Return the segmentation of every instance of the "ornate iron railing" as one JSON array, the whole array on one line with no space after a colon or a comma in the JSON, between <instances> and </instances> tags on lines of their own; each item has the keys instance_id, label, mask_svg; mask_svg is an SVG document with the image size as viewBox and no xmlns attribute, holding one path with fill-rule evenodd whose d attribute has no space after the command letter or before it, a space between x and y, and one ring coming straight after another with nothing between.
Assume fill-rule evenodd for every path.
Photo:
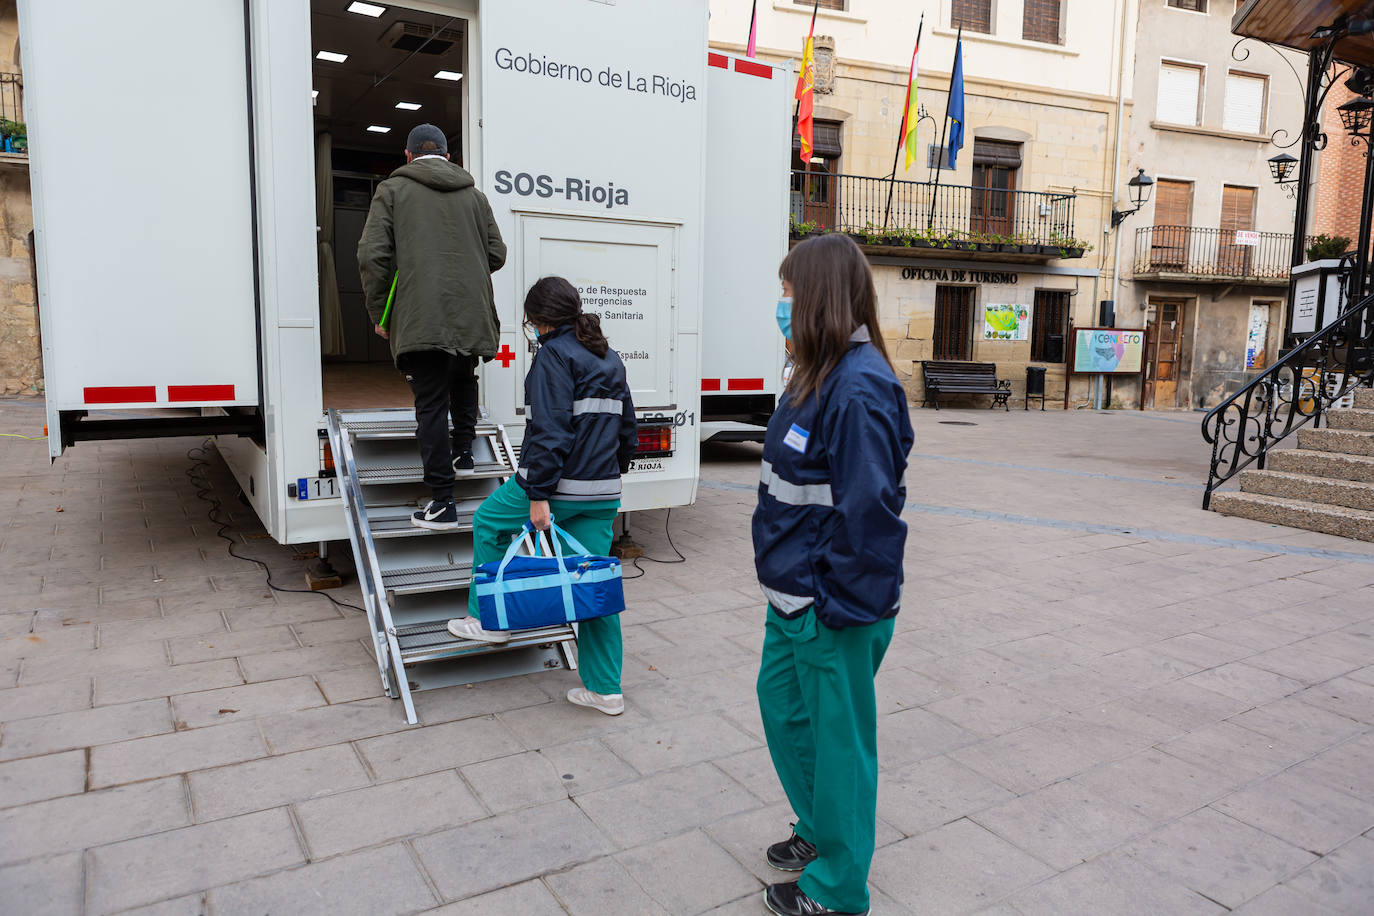
<instances>
[{"instance_id":1,"label":"ornate iron railing","mask_svg":"<svg viewBox=\"0 0 1374 916\"><path fill-rule=\"evenodd\" d=\"M1074 247L1075 194L1006 190L929 183L795 170L791 180L791 214L794 224L810 224L820 229L859 233L892 230L927 230L933 233L1037 245Z\"/></svg>"},{"instance_id":2,"label":"ornate iron railing","mask_svg":"<svg viewBox=\"0 0 1374 916\"><path fill-rule=\"evenodd\" d=\"M1370 347L1374 332L1374 295L1369 296L1320 331L1314 334L1208 413L1202 423L1203 437L1213 448L1202 508L1208 509L1213 491L1253 463L1262 469L1268 452L1293 432L1309 423L1317 427L1323 414L1355 388L1374 379L1374 367Z\"/></svg>"},{"instance_id":3,"label":"ornate iron railing","mask_svg":"<svg viewBox=\"0 0 1374 916\"><path fill-rule=\"evenodd\" d=\"M1160 273L1227 279L1287 279L1290 271L1293 237L1291 233L1256 232L1243 237L1254 244L1237 244L1239 233L1212 228L1164 225L1138 228L1136 232L1134 271L1136 275Z\"/></svg>"}]
</instances>

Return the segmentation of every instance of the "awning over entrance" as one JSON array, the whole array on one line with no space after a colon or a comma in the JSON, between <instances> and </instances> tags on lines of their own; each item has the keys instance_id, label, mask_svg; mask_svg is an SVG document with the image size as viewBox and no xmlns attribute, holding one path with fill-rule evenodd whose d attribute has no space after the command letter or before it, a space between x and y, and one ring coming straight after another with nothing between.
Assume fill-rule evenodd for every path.
<instances>
[{"instance_id":1,"label":"awning over entrance","mask_svg":"<svg viewBox=\"0 0 1374 916\"><path fill-rule=\"evenodd\" d=\"M1247 0L1233 16L1232 29L1234 34L1259 40L1306 52L1323 46L1329 36L1321 33L1344 14L1353 19L1374 16L1369 0ZM1352 64L1374 66L1374 34L1346 37L1335 46L1335 59Z\"/></svg>"}]
</instances>

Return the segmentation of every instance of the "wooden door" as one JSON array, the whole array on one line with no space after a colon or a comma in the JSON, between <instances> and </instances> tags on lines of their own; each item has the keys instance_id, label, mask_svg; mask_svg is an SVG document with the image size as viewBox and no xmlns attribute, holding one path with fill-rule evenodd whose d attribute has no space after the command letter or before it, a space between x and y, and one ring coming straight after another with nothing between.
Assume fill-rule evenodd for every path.
<instances>
[{"instance_id":1,"label":"wooden door","mask_svg":"<svg viewBox=\"0 0 1374 916\"><path fill-rule=\"evenodd\" d=\"M1218 273L1225 276L1247 277L1254 250L1252 246L1236 245L1236 232L1253 230L1256 192L1254 188L1226 185L1223 190L1218 247Z\"/></svg>"},{"instance_id":2,"label":"wooden door","mask_svg":"<svg viewBox=\"0 0 1374 916\"><path fill-rule=\"evenodd\" d=\"M1019 144L997 141L975 140L972 185L970 196L970 228L971 232L1010 237L1015 221L1015 202L1018 170L1021 160L1021 148Z\"/></svg>"},{"instance_id":3,"label":"wooden door","mask_svg":"<svg viewBox=\"0 0 1374 916\"><path fill-rule=\"evenodd\" d=\"M1156 182L1154 224L1150 262L1152 270L1182 270L1189 259L1191 217L1193 182L1161 179Z\"/></svg>"},{"instance_id":4,"label":"wooden door","mask_svg":"<svg viewBox=\"0 0 1374 916\"><path fill-rule=\"evenodd\" d=\"M1175 301L1155 303L1155 317L1148 325L1147 375L1145 385L1145 407L1157 409L1171 409L1177 407L1177 390L1181 356L1183 304Z\"/></svg>"}]
</instances>

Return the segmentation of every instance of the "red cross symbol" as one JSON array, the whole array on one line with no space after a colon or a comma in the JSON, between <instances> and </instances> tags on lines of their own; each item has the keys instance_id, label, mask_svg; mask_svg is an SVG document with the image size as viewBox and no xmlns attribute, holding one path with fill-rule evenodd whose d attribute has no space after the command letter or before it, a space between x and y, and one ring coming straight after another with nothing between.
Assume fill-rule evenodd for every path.
<instances>
[{"instance_id":1,"label":"red cross symbol","mask_svg":"<svg viewBox=\"0 0 1374 916\"><path fill-rule=\"evenodd\" d=\"M514 360L516 355L507 344L503 344L495 359L500 362L503 368L508 368Z\"/></svg>"}]
</instances>

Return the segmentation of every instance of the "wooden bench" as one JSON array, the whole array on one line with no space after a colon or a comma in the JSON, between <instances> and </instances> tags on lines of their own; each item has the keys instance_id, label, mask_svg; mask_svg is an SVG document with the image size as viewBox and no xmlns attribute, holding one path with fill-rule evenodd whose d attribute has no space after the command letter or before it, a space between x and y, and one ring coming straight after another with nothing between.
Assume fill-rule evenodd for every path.
<instances>
[{"instance_id":1,"label":"wooden bench","mask_svg":"<svg viewBox=\"0 0 1374 916\"><path fill-rule=\"evenodd\" d=\"M933 403L938 411L940 396L955 394L976 394L993 396L993 402L988 407L1003 406L1007 411L1011 388L1010 380L997 380L995 364L961 361L920 360L926 397L925 403Z\"/></svg>"}]
</instances>

